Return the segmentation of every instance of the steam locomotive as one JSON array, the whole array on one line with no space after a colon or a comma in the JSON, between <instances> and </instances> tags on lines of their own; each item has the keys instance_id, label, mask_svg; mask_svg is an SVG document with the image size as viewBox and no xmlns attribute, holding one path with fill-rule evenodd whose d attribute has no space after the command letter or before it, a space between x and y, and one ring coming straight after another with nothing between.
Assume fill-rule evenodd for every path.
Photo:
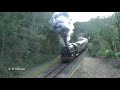
<instances>
[{"instance_id":1,"label":"steam locomotive","mask_svg":"<svg viewBox=\"0 0 120 90\"><path fill-rule=\"evenodd\" d=\"M81 40L77 42L73 43L69 43L68 46L69 47L62 47L61 50L61 58L62 62L69 62L74 59L74 58L80 54L80 52L84 50L84 48L85 50L88 44L88 39L83 37L80 37Z\"/></svg>"}]
</instances>

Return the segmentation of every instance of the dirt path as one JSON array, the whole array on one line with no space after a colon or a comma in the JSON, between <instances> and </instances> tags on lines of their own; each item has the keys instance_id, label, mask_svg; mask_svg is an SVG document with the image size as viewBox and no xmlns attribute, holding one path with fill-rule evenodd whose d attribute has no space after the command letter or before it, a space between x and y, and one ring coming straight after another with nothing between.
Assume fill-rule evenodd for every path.
<instances>
[{"instance_id":1,"label":"dirt path","mask_svg":"<svg viewBox=\"0 0 120 90\"><path fill-rule=\"evenodd\" d=\"M120 69L114 68L113 67L113 66L108 63L103 62L103 60L95 58L89 57L85 57L81 62L78 67L74 74L70 77L75 78L119 78L120 76Z\"/></svg>"}]
</instances>

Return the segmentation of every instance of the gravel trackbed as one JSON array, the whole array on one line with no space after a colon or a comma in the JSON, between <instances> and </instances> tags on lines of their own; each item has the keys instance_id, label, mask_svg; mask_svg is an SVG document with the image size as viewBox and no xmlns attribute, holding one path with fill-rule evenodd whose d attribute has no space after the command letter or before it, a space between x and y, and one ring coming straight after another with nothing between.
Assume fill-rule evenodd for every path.
<instances>
[{"instance_id":1,"label":"gravel trackbed","mask_svg":"<svg viewBox=\"0 0 120 90\"><path fill-rule=\"evenodd\" d=\"M120 76L120 69L116 68L115 68L111 65L109 63L105 63L102 59L100 59L89 57L84 57L84 58L81 62L76 70L72 76L71 74L71 78L119 78Z\"/></svg>"}]
</instances>

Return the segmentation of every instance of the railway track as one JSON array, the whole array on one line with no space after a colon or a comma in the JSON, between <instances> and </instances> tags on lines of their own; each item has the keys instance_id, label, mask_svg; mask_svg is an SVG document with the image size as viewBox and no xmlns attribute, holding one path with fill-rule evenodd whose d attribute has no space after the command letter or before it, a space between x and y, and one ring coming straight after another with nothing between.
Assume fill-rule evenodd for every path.
<instances>
[{"instance_id":1,"label":"railway track","mask_svg":"<svg viewBox=\"0 0 120 90\"><path fill-rule=\"evenodd\" d=\"M71 62L75 60L73 60L68 63L63 63L61 62L55 65L49 70L38 76L38 78L59 78L59 74L68 66L69 66L70 63L73 63ZM84 49L81 53L80 51L80 54L84 52ZM75 59L80 56L78 55Z\"/></svg>"},{"instance_id":2,"label":"railway track","mask_svg":"<svg viewBox=\"0 0 120 90\"><path fill-rule=\"evenodd\" d=\"M63 63L61 62L55 65L50 69L38 76L38 78L57 78L60 73L70 64L68 63Z\"/></svg>"},{"instance_id":3,"label":"railway track","mask_svg":"<svg viewBox=\"0 0 120 90\"><path fill-rule=\"evenodd\" d=\"M57 66L59 67L57 67L46 75L45 74L44 78L57 78L57 77L60 73L61 72L69 65L67 64L63 64L61 63Z\"/></svg>"}]
</instances>

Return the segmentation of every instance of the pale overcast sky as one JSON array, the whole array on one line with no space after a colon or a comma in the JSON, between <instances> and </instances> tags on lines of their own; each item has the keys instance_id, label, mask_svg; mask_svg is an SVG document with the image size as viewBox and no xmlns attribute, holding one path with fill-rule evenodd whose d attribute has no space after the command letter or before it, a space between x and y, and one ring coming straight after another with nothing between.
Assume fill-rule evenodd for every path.
<instances>
[{"instance_id":1,"label":"pale overcast sky","mask_svg":"<svg viewBox=\"0 0 120 90\"><path fill-rule=\"evenodd\" d=\"M87 21L88 21L92 18L94 18L98 16L101 17L107 17L112 15L116 12L69 12L70 14L74 19L75 20L82 22Z\"/></svg>"}]
</instances>

